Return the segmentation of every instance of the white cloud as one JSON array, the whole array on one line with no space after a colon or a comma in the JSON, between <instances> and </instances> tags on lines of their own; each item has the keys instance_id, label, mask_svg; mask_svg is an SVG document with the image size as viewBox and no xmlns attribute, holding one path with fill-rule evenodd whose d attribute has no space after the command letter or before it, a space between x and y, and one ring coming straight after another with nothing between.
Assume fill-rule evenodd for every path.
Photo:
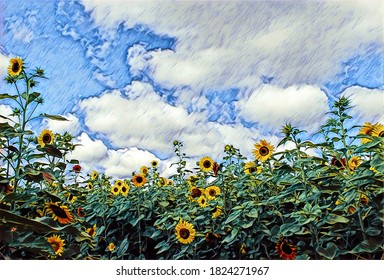
<instances>
[{"instance_id":1,"label":"white cloud","mask_svg":"<svg viewBox=\"0 0 384 280\"><path fill-rule=\"evenodd\" d=\"M2 81L5 76L6 76L8 67L9 65L9 58L5 55L3 55L0 51L0 78Z\"/></svg>"},{"instance_id":2,"label":"white cloud","mask_svg":"<svg viewBox=\"0 0 384 280\"><path fill-rule=\"evenodd\" d=\"M291 86L284 89L270 85L266 85L259 90L254 92L247 98L242 99L235 105L239 116L244 118L247 122L257 122L262 130L268 131L272 133L280 130L284 124L290 123L300 129L304 129L309 132L313 132L317 131L320 125L325 121L326 117L325 113L329 111L328 101L324 92L317 88L312 86Z\"/></svg>"},{"instance_id":3,"label":"white cloud","mask_svg":"<svg viewBox=\"0 0 384 280\"><path fill-rule=\"evenodd\" d=\"M348 113L355 118L358 123L371 122L375 123L377 122L384 123L384 115L383 111L384 99L384 91L379 89L370 89L357 86L352 87L348 88L342 94L350 98L352 107L351 111Z\"/></svg>"},{"instance_id":4,"label":"white cloud","mask_svg":"<svg viewBox=\"0 0 384 280\"><path fill-rule=\"evenodd\" d=\"M67 132L74 136L77 136L80 132L80 125L78 117L76 115L69 113L69 114L62 116L64 117L69 121L60 121L49 119L45 119L43 122L43 126L47 126L47 128L51 130L55 133L62 133Z\"/></svg>"},{"instance_id":5,"label":"white cloud","mask_svg":"<svg viewBox=\"0 0 384 280\"><path fill-rule=\"evenodd\" d=\"M0 117L0 123L7 123L12 126L15 124L11 121L16 121L17 123L17 117L11 116L9 115L12 114L12 108L10 106L6 105L0 104L0 115L4 116L5 117L9 119L5 119Z\"/></svg>"},{"instance_id":6,"label":"white cloud","mask_svg":"<svg viewBox=\"0 0 384 280\"><path fill-rule=\"evenodd\" d=\"M320 84L339 71L336 66L356 53L363 53L369 43L382 41L382 27L383 10L375 8L380 6L381 0L368 5L363 1L342 2L338 1L287 1L283 2L263 1L180 1L176 3L172 1L97 1L83 0L87 11L92 11L92 18L105 29L116 28L123 20L128 28L141 23L159 34L166 34L177 39L176 51L154 51L149 53L154 57L150 61L150 74L156 81L166 85L190 85L195 88L244 86L256 88L261 75L275 76L274 82L280 85L289 85L295 83L305 83Z\"/></svg>"}]
</instances>

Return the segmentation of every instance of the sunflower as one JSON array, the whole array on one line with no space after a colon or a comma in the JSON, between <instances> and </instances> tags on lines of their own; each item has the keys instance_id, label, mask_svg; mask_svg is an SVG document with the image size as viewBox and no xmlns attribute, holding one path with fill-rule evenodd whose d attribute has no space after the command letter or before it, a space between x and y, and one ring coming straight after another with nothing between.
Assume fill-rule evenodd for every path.
<instances>
[{"instance_id":1,"label":"sunflower","mask_svg":"<svg viewBox=\"0 0 384 280\"><path fill-rule=\"evenodd\" d=\"M247 250L246 251L246 247L244 243L242 243L240 247L240 250L241 254L246 254Z\"/></svg>"},{"instance_id":2,"label":"sunflower","mask_svg":"<svg viewBox=\"0 0 384 280\"><path fill-rule=\"evenodd\" d=\"M284 238L283 238L279 240L276 245L276 249L279 256L281 258L285 260L292 260L296 258L297 252L297 247L291 244L290 244L288 240Z\"/></svg>"},{"instance_id":3,"label":"sunflower","mask_svg":"<svg viewBox=\"0 0 384 280\"><path fill-rule=\"evenodd\" d=\"M56 221L56 220L61 224L68 224L72 222L74 220L72 214L71 214L66 206L59 205L59 202L54 203L50 202L49 202L45 204L46 212L48 214L52 214L53 219Z\"/></svg>"},{"instance_id":4,"label":"sunflower","mask_svg":"<svg viewBox=\"0 0 384 280\"><path fill-rule=\"evenodd\" d=\"M125 183L123 183L120 190L122 196L127 196L128 192L129 194L130 187Z\"/></svg>"},{"instance_id":5,"label":"sunflower","mask_svg":"<svg viewBox=\"0 0 384 280\"><path fill-rule=\"evenodd\" d=\"M270 144L265 140L261 140L260 143L256 143L254 144L255 150L254 148L253 153L257 159L263 162L269 159L272 155L274 151L274 146Z\"/></svg>"},{"instance_id":6,"label":"sunflower","mask_svg":"<svg viewBox=\"0 0 384 280\"><path fill-rule=\"evenodd\" d=\"M353 206L349 206L348 210L349 214L354 214L356 212L356 208Z\"/></svg>"},{"instance_id":7,"label":"sunflower","mask_svg":"<svg viewBox=\"0 0 384 280\"><path fill-rule=\"evenodd\" d=\"M167 179L163 177L159 177L158 185L162 187L167 185Z\"/></svg>"},{"instance_id":8,"label":"sunflower","mask_svg":"<svg viewBox=\"0 0 384 280\"><path fill-rule=\"evenodd\" d=\"M348 161L348 165L350 169L351 170L355 170L361 163L360 157L356 156L354 156Z\"/></svg>"},{"instance_id":9,"label":"sunflower","mask_svg":"<svg viewBox=\"0 0 384 280\"><path fill-rule=\"evenodd\" d=\"M98 178L99 174L95 169L91 174L91 180L96 180Z\"/></svg>"},{"instance_id":10,"label":"sunflower","mask_svg":"<svg viewBox=\"0 0 384 280\"><path fill-rule=\"evenodd\" d=\"M180 220L176 226L175 231L176 237L181 243L186 244L192 243L194 239L196 234L196 230L195 230L193 225L181 219Z\"/></svg>"},{"instance_id":11,"label":"sunflower","mask_svg":"<svg viewBox=\"0 0 384 280\"><path fill-rule=\"evenodd\" d=\"M114 196L115 194L115 196L119 194L121 189L120 188L120 187L115 184L110 190L111 191Z\"/></svg>"},{"instance_id":12,"label":"sunflower","mask_svg":"<svg viewBox=\"0 0 384 280\"><path fill-rule=\"evenodd\" d=\"M196 182L197 180L198 182L198 178L194 175L192 175L187 178L187 182L190 187L194 187Z\"/></svg>"},{"instance_id":13,"label":"sunflower","mask_svg":"<svg viewBox=\"0 0 384 280\"><path fill-rule=\"evenodd\" d=\"M259 167L257 167L255 162L253 161L249 161L251 162L246 163L244 167L244 170L245 174L259 173L260 173L259 171Z\"/></svg>"},{"instance_id":14,"label":"sunflower","mask_svg":"<svg viewBox=\"0 0 384 280\"><path fill-rule=\"evenodd\" d=\"M340 160L334 157L331 160L330 165L336 166L337 167L341 169L344 169L347 163L346 164L346 160L347 159L343 158Z\"/></svg>"},{"instance_id":15,"label":"sunflower","mask_svg":"<svg viewBox=\"0 0 384 280\"><path fill-rule=\"evenodd\" d=\"M81 166L79 165L74 165L72 169L75 173L80 173L81 171Z\"/></svg>"},{"instance_id":16,"label":"sunflower","mask_svg":"<svg viewBox=\"0 0 384 280\"><path fill-rule=\"evenodd\" d=\"M96 224L94 224L93 227L86 229L86 231L92 238L95 237L97 228Z\"/></svg>"},{"instance_id":17,"label":"sunflower","mask_svg":"<svg viewBox=\"0 0 384 280\"><path fill-rule=\"evenodd\" d=\"M8 74L11 76L18 76L21 72L23 68L23 60L21 58L17 57L15 58L10 59L10 64L8 68Z\"/></svg>"},{"instance_id":18,"label":"sunflower","mask_svg":"<svg viewBox=\"0 0 384 280\"><path fill-rule=\"evenodd\" d=\"M92 190L93 188L93 184L90 182L87 183L87 188L88 190Z\"/></svg>"},{"instance_id":19,"label":"sunflower","mask_svg":"<svg viewBox=\"0 0 384 280\"><path fill-rule=\"evenodd\" d=\"M372 124L369 122L365 122L363 126L359 132L358 134L361 135L365 135L372 136L373 131L378 124ZM371 141L369 138L361 138L361 143L363 144L367 143Z\"/></svg>"},{"instance_id":20,"label":"sunflower","mask_svg":"<svg viewBox=\"0 0 384 280\"><path fill-rule=\"evenodd\" d=\"M199 163L200 169L204 172L208 172L213 170L213 167L214 163L213 159L207 156L202 158L201 159Z\"/></svg>"},{"instance_id":21,"label":"sunflower","mask_svg":"<svg viewBox=\"0 0 384 280\"><path fill-rule=\"evenodd\" d=\"M121 188L124 183L122 180L116 180L114 186L116 186L120 188Z\"/></svg>"},{"instance_id":22,"label":"sunflower","mask_svg":"<svg viewBox=\"0 0 384 280\"><path fill-rule=\"evenodd\" d=\"M208 206L207 200L205 196L203 195L201 195L197 201L200 207L204 208Z\"/></svg>"},{"instance_id":23,"label":"sunflower","mask_svg":"<svg viewBox=\"0 0 384 280\"><path fill-rule=\"evenodd\" d=\"M140 169L140 173L142 173L145 177L149 172L149 168L145 166L142 166Z\"/></svg>"},{"instance_id":24,"label":"sunflower","mask_svg":"<svg viewBox=\"0 0 384 280\"><path fill-rule=\"evenodd\" d=\"M205 241L211 246L213 246L217 245L218 241L221 237L221 236L222 235L211 232L208 232L205 237Z\"/></svg>"},{"instance_id":25,"label":"sunflower","mask_svg":"<svg viewBox=\"0 0 384 280\"><path fill-rule=\"evenodd\" d=\"M223 212L223 210L221 206L216 206L215 210L212 214L212 218L216 218L220 216Z\"/></svg>"},{"instance_id":26,"label":"sunflower","mask_svg":"<svg viewBox=\"0 0 384 280\"><path fill-rule=\"evenodd\" d=\"M79 207L77 210L77 215L80 217L85 217L85 212L83 208Z\"/></svg>"},{"instance_id":27,"label":"sunflower","mask_svg":"<svg viewBox=\"0 0 384 280\"><path fill-rule=\"evenodd\" d=\"M167 181L167 186L174 186L174 181L170 179L168 180Z\"/></svg>"},{"instance_id":28,"label":"sunflower","mask_svg":"<svg viewBox=\"0 0 384 280\"><path fill-rule=\"evenodd\" d=\"M220 169L220 165L216 162L214 162L212 169L215 177L216 175L217 177L218 172Z\"/></svg>"},{"instance_id":29,"label":"sunflower","mask_svg":"<svg viewBox=\"0 0 384 280\"><path fill-rule=\"evenodd\" d=\"M158 166L158 161L157 160L153 160L151 163L151 165L154 169L155 168Z\"/></svg>"},{"instance_id":30,"label":"sunflower","mask_svg":"<svg viewBox=\"0 0 384 280\"><path fill-rule=\"evenodd\" d=\"M380 137L384 137L384 125L380 124L376 125L378 126L375 126L372 132L372 136Z\"/></svg>"},{"instance_id":31,"label":"sunflower","mask_svg":"<svg viewBox=\"0 0 384 280\"><path fill-rule=\"evenodd\" d=\"M200 197L203 193L204 192L200 189L196 187L193 187L190 189L191 193L191 197L193 198Z\"/></svg>"},{"instance_id":32,"label":"sunflower","mask_svg":"<svg viewBox=\"0 0 384 280\"><path fill-rule=\"evenodd\" d=\"M53 135L52 131L48 130L44 129L46 130L43 130L37 140L39 145L42 147L43 147L47 144L51 144L52 143L54 139L54 135Z\"/></svg>"},{"instance_id":33,"label":"sunflower","mask_svg":"<svg viewBox=\"0 0 384 280\"><path fill-rule=\"evenodd\" d=\"M115 250L115 246L114 243L109 243L108 248L109 251L112 252Z\"/></svg>"},{"instance_id":34,"label":"sunflower","mask_svg":"<svg viewBox=\"0 0 384 280\"><path fill-rule=\"evenodd\" d=\"M47 242L50 243L50 244L56 255L62 256L61 255L64 250L64 240L63 240L57 235L52 235L51 237L47 238Z\"/></svg>"},{"instance_id":35,"label":"sunflower","mask_svg":"<svg viewBox=\"0 0 384 280\"><path fill-rule=\"evenodd\" d=\"M135 174L132 179L133 184L138 187L141 187L146 183L146 179L144 175L140 174Z\"/></svg>"},{"instance_id":36,"label":"sunflower","mask_svg":"<svg viewBox=\"0 0 384 280\"><path fill-rule=\"evenodd\" d=\"M221 191L219 187L215 186L210 186L205 189L205 194L207 197L207 198L211 200L216 198L217 195L220 195Z\"/></svg>"},{"instance_id":37,"label":"sunflower","mask_svg":"<svg viewBox=\"0 0 384 280\"><path fill-rule=\"evenodd\" d=\"M369 203L369 199L367 195L362 193L360 197L360 203L367 205Z\"/></svg>"}]
</instances>

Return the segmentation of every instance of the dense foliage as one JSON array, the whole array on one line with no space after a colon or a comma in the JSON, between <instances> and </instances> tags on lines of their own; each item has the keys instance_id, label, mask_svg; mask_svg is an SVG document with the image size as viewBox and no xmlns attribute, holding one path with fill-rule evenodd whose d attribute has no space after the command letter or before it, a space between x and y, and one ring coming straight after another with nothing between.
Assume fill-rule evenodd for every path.
<instances>
[{"instance_id":1,"label":"dense foliage","mask_svg":"<svg viewBox=\"0 0 384 280\"><path fill-rule=\"evenodd\" d=\"M29 128L29 123L36 118L48 118L65 121L64 117L45 114L34 115L35 109L43 103L42 95L35 91L37 81L44 78L44 71L39 68L27 74L22 58L15 58L10 61L6 81L15 86L15 94L1 93L0 99L10 101L14 112L8 116L0 115L0 258L5 259L263 259L383 259L383 218L384 126L378 123L352 127L352 117L347 114L351 103L343 96L335 103L327 121L319 130L316 139L321 139L317 143L303 138L304 132L288 124L283 127L281 145L292 143L295 148L275 153L275 147L263 139L254 145L254 159L248 161L235 146L229 145L223 146L225 155L222 159L213 159L207 155L198 162L194 170L186 169L187 156L182 151L183 143L176 140L172 143L178 160L175 164L178 172L169 178L161 177L158 171L158 162L154 161L145 166L139 166L131 178L114 179L96 171L85 175L78 160L67 160L68 156L76 147L70 134L59 134L43 129L37 137Z\"/></svg>"}]
</instances>

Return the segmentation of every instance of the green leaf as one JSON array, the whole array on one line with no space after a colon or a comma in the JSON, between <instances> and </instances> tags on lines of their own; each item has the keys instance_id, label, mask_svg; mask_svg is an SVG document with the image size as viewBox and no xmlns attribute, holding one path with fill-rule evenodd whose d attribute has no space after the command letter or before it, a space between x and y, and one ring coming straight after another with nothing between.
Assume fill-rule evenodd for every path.
<instances>
[{"instance_id":1,"label":"green leaf","mask_svg":"<svg viewBox=\"0 0 384 280\"><path fill-rule=\"evenodd\" d=\"M61 116L57 115L51 115L43 113L44 114L41 114L37 117L41 117L48 118L53 120L62 121L67 121L69 120Z\"/></svg>"},{"instance_id":2,"label":"green leaf","mask_svg":"<svg viewBox=\"0 0 384 280\"><path fill-rule=\"evenodd\" d=\"M377 237L379 238L370 238L367 240L363 241L350 251L352 252L350 253L372 253L379 250L381 248L382 244L382 237Z\"/></svg>"},{"instance_id":3,"label":"green leaf","mask_svg":"<svg viewBox=\"0 0 384 280\"><path fill-rule=\"evenodd\" d=\"M129 242L128 237L126 240L125 238L119 246L118 251L117 249L116 253L119 258L124 255L127 250L128 250Z\"/></svg>"},{"instance_id":4,"label":"green leaf","mask_svg":"<svg viewBox=\"0 0 384 280\"><path fill-rule=\"evenodd\" d=\"M241 213L241 211L234 211L236 212L232 212L228 217L224 224L227 224L233 221L239 217Z\"/></svg>"},{"instance_id":5,"label":"green leaf","mask_svg":"<svg viewBox=\"0 0 384 280\"><path fill-rule=\"evenodd\" d=\"M316 249L319 254L327 259L334 259L337 255L338 257L339 250L337 246L333 243L332 242L328 242L325 248L320 247L320 246Z\"/></svg>"},{"instance_id":6,"label":"green leaf","mask_svg":"<svg viewBox=\"0 0 384 280\"><path fill-rule=\"evenodd\" d=\"M238 228L233 228L230 235L227 236L223 241L223 243L229 243L233 241L234 241L234 240L236 237L238 233Z\"/></svg>"},{"instance_id":7,"label":"green leaf","mask_svg":"<svg viewBox=\"0 0 384 280\"><path fill-rule=\"evenodd\" d=\"M325 222L329 224L344 223L348 223L349 221L350 220L340 215L335 214L331 213L324 218L324 222Z\"/></svg>"},{"instance_id":8,"label":"green leaf","mask_svg":"<svg viewBox=\"0 0 384 280\"><path fill-rule=\"evenodd\" d=\"M0 100L3 99L5 99L10 98L15 100L17 99L17 95L10 95L7 93L3 94L0 94Z\"/></svg>"}]
</instances>

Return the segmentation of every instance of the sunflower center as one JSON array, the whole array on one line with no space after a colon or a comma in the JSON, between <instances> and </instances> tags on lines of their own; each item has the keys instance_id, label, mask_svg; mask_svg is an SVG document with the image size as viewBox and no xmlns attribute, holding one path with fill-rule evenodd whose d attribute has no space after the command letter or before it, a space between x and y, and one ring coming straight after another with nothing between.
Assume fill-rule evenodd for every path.
<instances>
[{"instance_id":1,"label":"sunflower center","mask_svg":"<svg viewBox=\"0 0 384 280\"><path fill-rule=\"evenodd\" d=\"M44 134L43 138L42 139L44 143L50 143L52 138L51 137L49 134Z\"/></svg>"},{"instance_id":2,"label":"sunflower center","mask_svg":"<svg viewBox=\"0 0 384 280\"><path fill-rule=\"evenodd\" d=\"M281 246L281 250L286 254L288 255L292 253L293 252L291 246L287 244L282 244Z\"/></svg>"},{"instance_id":3,"label":"sunflower center","mask_svg":"<svg viewBox=\"0 0 384 280\"><path fill-rule=\"evenodd\" d=\"M89 231L89 235L92 236L93 236L94 232L95 232L94 228L91 228Z\"/></svg>"},{"instance_id":4,"label":"sunflower center","mask_svg":"<svg viewBox=\"0 0 384 280\"><path fill-rule=\"evenodd\" d=\"M216 195L216 191L214 190L210 190L209 193L210 196L215 196Z\"/></svg>"},{"instance_id":5,"label":"sunflower center","mask_svg":"<svg viewBox=\"0 0 384 280\"><path fill-rule=\"evenodd\" d=\"M120 182L118 182L117 185L120 186L123 184Z\"/></svg>"},{"instance_id":6,"label":"sunflower center","mask_svg":"<svg viewBox=\"0 0 384 280\"><path fill-rule=\"evenodd\" d=\"M142 183L143 182L143 178L140 176L139 175L136 179L137 184L138 183Z\"/></svg>"},{"instance_id":7,"label":"sunflower center","mask_svg":"<svg viewBox=\"0 0 384 280\"><path fill-rule=\"evenodd\" d=\"M384 137L384 131L382 131L379 133L379 137Z\"/></svg>"},{"instance_id":8,"label":"sunflower center","mask_svg":"<svg viewBox=\"0 0 384 280\"><path fill-rule=\"evenodd\" d=\"M53 249L55 252L59 250L60 246L60 244L56 242L52 242L54 243L51 243L51 245Z\"/></svg>"},{"instance_id":9,"label":"sunflower center","mask_svg":"<svg viewBox=\"0 0 384 280\"><path fill-rule=\"evenodd\" d=\"M269 154L269 149L265 146L264 146L260 148L259 151L259 152L261 156L265 156Z\"/></svg>"},{"instance_id":10,"label":"sunflower center","mask_svg":"<svg viewBox=\"0 0 384 280\"><path fill-rule=\"evenodd\" d=\"M126 187L123 186L122 188L122 192L126 192L127 188L126 190Z\"/></svg>"},{"instance_id":11,"label":"sunflower center","mask_svg":"<svg viewBox=\"0 0 384 280\"><path fill-rule=\"evenodd\" d=\"M20 69L20 64L18 62L14 62L12 66L12 71L14 72L18 72Z\"/></svg>"},{"instance_id":12,"label":"sunflower center","mask_svg":"<svg viewBox=\"0 0 384 280\"><path fill-rule=\"evenodd\" d=\"M203 166L206 168L210 168L211 166L211 162L207 160L203 162Z\"/></svg>"},{"instance_id":13,"label":"sunflower center","mask_svg":"<svg viewBox=\"0 0 384 280\"><path fill-rule=\"evenodd\" d=\"M257 169L254 167L250 167L249 170L250 173L252 173L256 172Z\"/></svg>"},{"instance_id":14,"label":"sunflower center","mask_svg":"<svg viewBox=\"0 0 384 280\"><path fill-rule=\"evenodd\" d=\"M180 235L183 239L187 239L190 235L190 231L188 229L184 228L183 228L181 229L180 230Z\"/></svg>"},{"instance_id":15,"label":"sunflower center","mask_svg":"<svg viewBox=\"0 0 384 280\"><path fill-rule=\"evenodd\" d=\"M52 211L57 217L62 218L68 218L67 214L60 206L52 205L51 206Z\"/></svg>"},{"instance_id":16,"label":"sunflower center","mask_svg":"<svg viewBox=\"0 0 384 280\"><path fill-rule=\"evenodd\" d=\"M201 202L201 204L205 204L206 200L205 202L205 199L202 199Z\"/></svg>"},{"instance_id":17,"label":"sunflower center","mask_svg":"<svg viewBox=\"0 0 384 280\"><path fill-rule=\"evenodd\" d=\"M335 165L335 166L339 167L339 168L343 166L341 162L338 160L336 160Z\"/></svg>"},{"instance_id":18,"label":"sunflower center","mask_svg":"<svg viewBox=\"0 0 384 280\"><path fill-rule=\"evenodd\" d=\"M201 195L201 191L199 189L195 188L192 190L192 195L191 195L193 198L198 197L202 196Z\"/></svg>"},{"instance_id":19,"label":"sunflower center","mask_svg":"<svg viewBox=\"0 0 384 280\"><path fill-rule=\"evenodd\" d=\"M117 193L119 189L116 187L112 190Z\"/></svg>"}]
</instances>

